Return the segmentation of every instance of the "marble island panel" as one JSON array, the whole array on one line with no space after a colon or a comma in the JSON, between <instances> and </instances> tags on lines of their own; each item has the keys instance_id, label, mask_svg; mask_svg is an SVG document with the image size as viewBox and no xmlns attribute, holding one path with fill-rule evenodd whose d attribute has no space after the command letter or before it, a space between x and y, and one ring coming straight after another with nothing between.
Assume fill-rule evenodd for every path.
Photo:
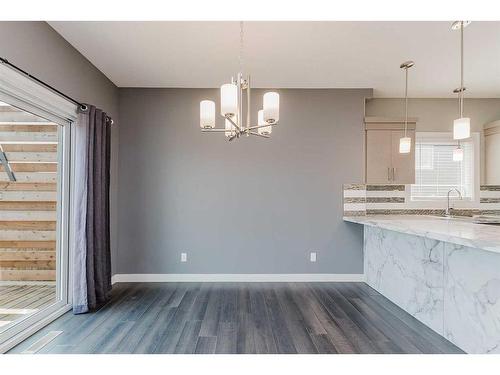
<instances>
[{"instance_id":1,"label":"marble island panel","mask_svg":"<svg viewBox=\"0 0 500 375\"><path fill-rule=\"evenodd\" d=\"M499 239L494 237L498 227L478 231L472 230L471 225L489 228L485 225L466 223L468 225L453 228L450 224L439 219L413 218L384 218L356 217L354 222L364 224L364 270L366 283L419 320L468 353L500 353L500 255L497 250ZM469 244L475 244L489 250L461 244L462 240Z\"/></svg>"}]
</instances>

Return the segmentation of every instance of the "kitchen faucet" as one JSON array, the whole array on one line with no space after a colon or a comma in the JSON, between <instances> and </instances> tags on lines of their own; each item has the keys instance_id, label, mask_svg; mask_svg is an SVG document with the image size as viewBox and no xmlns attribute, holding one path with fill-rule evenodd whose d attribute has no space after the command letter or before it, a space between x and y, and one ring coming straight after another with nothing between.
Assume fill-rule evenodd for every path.
<instances>
[{"instance_id":1,"label":"kitchen faucet","mask_svg":"<svg viewBox=\"0 0 500 375\"><path fill-rule=\"evenodd\" d=\"M450 194L452 191L456 191L457 192L460 199L462 199L462 195L460 191L454 187L447 192L447 207L445 212L445 216L450 218L451 214L450 201Z\"/></svg>"}]
</instances>

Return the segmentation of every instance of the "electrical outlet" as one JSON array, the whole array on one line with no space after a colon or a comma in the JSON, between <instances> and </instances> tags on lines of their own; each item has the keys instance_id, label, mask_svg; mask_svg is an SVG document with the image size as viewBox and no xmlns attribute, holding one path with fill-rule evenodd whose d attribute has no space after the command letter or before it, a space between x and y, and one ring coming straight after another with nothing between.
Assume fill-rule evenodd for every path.
<instances>
[{"instance_id":1,"label":"electrical outlet","mask_svg":"<svg viewBox=\"0 0 500 375\"><path fill-rule=\"evenodd\" d=\"M187 262L187 253L181 253L181 262Z\"/></svg>"},{"instance_id":2,"label":"electrical outlet","mask_svg":"<svg viewBox=\"0 0 500 375\"><path fill-rule=\"evenodd\" d=\"M310 262L316 262L317 258L317 253L315 252L311 252L310 255Z\"/></svg>"}]
</instances>

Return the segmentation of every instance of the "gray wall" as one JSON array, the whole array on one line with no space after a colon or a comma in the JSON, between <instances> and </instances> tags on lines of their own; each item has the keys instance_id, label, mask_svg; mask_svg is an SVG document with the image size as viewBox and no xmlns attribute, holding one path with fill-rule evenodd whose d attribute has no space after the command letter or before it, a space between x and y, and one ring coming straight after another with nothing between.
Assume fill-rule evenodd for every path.
<instances>
[{"instance_id":1,"label":"gray wall","mask_svg":"<svg viewBox=\"0 0 500 375\"><path fill-rule=\"evenodd\" d=\"M417 127L417 131L438 132L452 132L453 121L458 115L458 99L430 98L427 99L410 99L409 104L409 115L418 117ZM464 103L464 115L471 118L471 132L482 132L484 125L500 119L500 99L494 98L480 98L472 99L466 97ZM381 98L367 100L366 107L366 116L377 116L400 117L404 115L403 99ZM481 134L481 181L484 182L484 141L483 134Z\"/></svg>"},{"instance_id":2,"label":"gray wall","mask_svg":"<svg viewBox=\"0 0 500 375\"><path fill-rule=\"evenodd\" d=\"M67 94L83 102L94 104L109 113L114 119L116 124L112 131L112 160L111 193L111 235L113 263L116 264L117 242L117 227L116 223L117 203L118 159L118 88L45 22L0 22L0 56L5 58Z\"/></svg>"},{"instance_id":3,"label":"gray wall","mask_svg":"<svg viewBox=\"0 0 500 375\"><path fill-rule=\"evenodd\" d=\"M199 129L199 101L206 98L218 98L218 89L120 89L119 210L119 254L117 273L362 273L362 227L342 222L342 183L361 182L363 178L363 120L364 98L371 96L372 90L279 90L281 97L280 125L274 130L273 139L247 138L228 143L222 134L202 134ZM262 102L262 90L254 90L254 116ZM309 251L318 251L318 263L309 263ZM180 252L188 252L188 263L180 263Z\"/></svg>"}]
</instances>

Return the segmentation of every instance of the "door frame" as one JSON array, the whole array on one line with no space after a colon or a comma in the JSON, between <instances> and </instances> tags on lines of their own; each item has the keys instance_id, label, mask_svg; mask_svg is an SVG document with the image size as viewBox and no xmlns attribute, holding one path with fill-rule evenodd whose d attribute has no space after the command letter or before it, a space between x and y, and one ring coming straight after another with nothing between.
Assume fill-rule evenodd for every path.
<instances>
[{"instance_id":1,"label":"door frame","mask_svg":"<svg viewBox=\"0 0 500 375\"><path fill-rule=\"evenodd\" d=\"M71 194L74 184L73 167L74 159L74 133L71 126L77 121L77 106L73 103L41 85L24 75L7 66L0 64L0 100L9 104L58 124L60 127L58 131L58 161L59 171L57 181L57 192L56 263L56 301L42 310L15 323L0 334L0 353L5 352L71 309L72 298L71 287L71 265L72 253L71 246L73 227L71 218L73 213Z\"/></svg>"}]
</instances>

